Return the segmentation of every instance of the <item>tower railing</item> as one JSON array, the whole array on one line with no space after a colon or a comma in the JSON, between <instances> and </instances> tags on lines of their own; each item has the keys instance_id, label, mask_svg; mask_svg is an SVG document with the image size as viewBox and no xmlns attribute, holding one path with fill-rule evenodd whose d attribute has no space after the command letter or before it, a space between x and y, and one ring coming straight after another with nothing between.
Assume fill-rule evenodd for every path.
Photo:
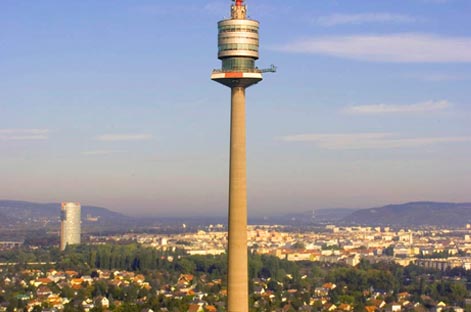
<instances>
[{"instance_id":1,"label":"tower railing","mask_svg":"<svg viewBox=\"0 0 471 312\"><path fill-rule=\"evenodd\" d=\"M263 70L256 68L239 68L241 69L234 68L236 69L213 69L212 73L223 73L238 72L257 73L262 73L263 71Z\"/></svg>"}]
</instances>

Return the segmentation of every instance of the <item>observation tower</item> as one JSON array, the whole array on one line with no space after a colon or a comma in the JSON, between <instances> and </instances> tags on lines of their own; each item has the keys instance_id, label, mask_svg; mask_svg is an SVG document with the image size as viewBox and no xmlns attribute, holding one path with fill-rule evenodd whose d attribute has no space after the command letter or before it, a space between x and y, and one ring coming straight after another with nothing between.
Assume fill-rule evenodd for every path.
<instances>
[{"instance_id":1,"label":"observation tower","mask_svg":"<svg viewBox=\"0 0 471 312\"><path fill-rule=\"evenodd\" d=\"M248 273L247 242L247 199L246 176L246 134L245 111L245 88L262 81L262 72L276 71L274 65L270 69L262 70L255 67L255 62L259 57L259 21L247 19L247 8L242 0L234 0L231 9L231 18L218 21L218 57L222 62L222 68L212 71L211 79L231 88L231 120L230 143L230 159L228 233L228 301L227 312L248 312Z\"/></svg>"}]
</instances>

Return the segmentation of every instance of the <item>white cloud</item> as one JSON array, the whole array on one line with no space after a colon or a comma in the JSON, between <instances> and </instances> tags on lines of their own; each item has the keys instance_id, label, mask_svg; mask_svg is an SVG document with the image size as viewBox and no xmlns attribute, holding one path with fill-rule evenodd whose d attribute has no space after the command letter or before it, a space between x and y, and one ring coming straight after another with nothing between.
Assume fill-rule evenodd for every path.
<instances>
[{"instance_id":1,"label":"white cloud","mask_svg":"<svg viewBox=\"0 0 471 312\"><path fill-rule=\"evenodd\" d=\"M111 142L126 141L143 141L150 140L152 139L152 135L148 134L102 134L104 135L97 136L94 140Z\"/></svg>"},{"instance_id":2,"label":"white cloud","mask_svg":"<svg viewBox=\"0 0 471 312\"><path fill-rule=\"evenodd\" d=\"M352 133L350 134L301 134L281 137L280 140L288 142L312 142L320 148L329 149L383 149L406 148L411 148L436 144L448 143L471 142L471 137L429 137L407 138L401 137L393 133Z\"/></svg>"},{"instance_id":3,"label":"white cloud","mask_svg":"<svg viewBox=\"0 0 471 312\"><path fill-rule=\"evenodd\" d=\"M49 131L48 129L0 129L0 141L15 141L36 140L47 140Z\"/></svg>"},{"instance_id":4,"label":"white cloud","mask_svg":"<svg viewBox=\"0 0 471 312\"><path fill-rule=\"evenodd\" d=\"M81 153L82 155L89 156L98 156L114 154L119 152L120 151L104 150L95 150L91 151L85 151Z\"/></svg>"},{"instance_id":5,"label":"white cloud","mask_svg":"<svg viewBox=\"0 0 471 312\"><path fill-rule=\"evenodd\" d=\"M425 34L405 33L400 34L378 35L359 35L343 36L321 37L310 38L287 44L275 48L276 50L293 53L305 53L327 55L358 60L380 62L431 63L462 62L465 63L471 62L471 37L445 37Z\"/></svg>"},{"instance_id":6,"label":"white cloud","mask_svg":"<svg viewBox=\"0 0 471 312\"><path fill-rule=\"evenodd\" d=\"M452 106L447 100L442 100L440 101L430 101L419 103L407 105L381 104L365 105L351 106L345 109L344 112L352 114L379 114L402 113L423 113L444 110Z\"/></svg>"},{"instance_id":7,"label":"white cloud","mask_svg":"<svg viewBox=\"0 0 471 312\"><path fill-rule=\"evenodd\" d=\"M361 14L334 14L326 16L317 17L316 22L319 25L328 27L333 26L348 24L354 24L377 23L409 23L417 21L417 18L412 17L407 15L386 13L365 13Z\"/></svg>"}]
</instances>

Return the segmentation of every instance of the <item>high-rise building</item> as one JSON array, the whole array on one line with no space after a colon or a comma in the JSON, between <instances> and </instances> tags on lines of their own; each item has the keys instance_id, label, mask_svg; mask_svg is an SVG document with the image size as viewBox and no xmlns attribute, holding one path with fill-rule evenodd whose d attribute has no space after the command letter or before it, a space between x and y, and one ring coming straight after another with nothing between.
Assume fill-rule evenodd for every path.
<instances>
[{"instance_id":1,"label":"high-rise building","mask_svg":"<svg viewBox=\"0 0 471 312\"><path fill-rule=\"evenodd\" d=\"M231 18L218 21L218 57L222 62L222 68L212 72L211 79L231 88L231 118L230 151L229 204L228 257L228 302L227 311L232 312L239 311L248 312L248 279L247 238L247 202L246 179L246 141L245 108L245 89L250 86L262 80L262 73L266 70L260 70L254 65L259 56L259 21L247 19L247 10L243 0L232 0L236 2L231 6Z\"/></svg>"},{"instance_id":2,"label":"high-rise building","mask_svg":"<svg viewBox=\"0 0 471 312\"><path fill-rule=\"evenodd\" d=\"M63 202L61 205L61 230L60 249L63 250L65 249L67 245L80 244L81 240L81 207L79 203L69 202Z\"/></svg>"}]
</instances>

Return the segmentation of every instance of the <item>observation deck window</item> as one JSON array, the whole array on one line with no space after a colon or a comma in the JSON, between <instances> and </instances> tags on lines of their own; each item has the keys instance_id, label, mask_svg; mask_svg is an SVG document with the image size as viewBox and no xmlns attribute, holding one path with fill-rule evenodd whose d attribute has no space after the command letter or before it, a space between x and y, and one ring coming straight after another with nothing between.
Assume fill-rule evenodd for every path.
<instances>
[{"instance_id":1,"label":"observation deck window","mask_svg":"<svg viewBox=\"0 0 471 312\"><path fill-rule=\"evenodd\" d=\"M225 70L253 70L255 66L255 62L253 59L247 58L227 58L229 59L224 59L222 62L222 69Z\"/></svg>"},{"instance_id":2,"label":"observation deck window","mask_svg":"<svg viewBox=\"0 0 471 312\"><path fill-rule=\"evenodd\" d=\"M258 51L259 47L259 46L255 44L237 43L230 43L228 44L223 44L219 45L219 52L235 50L241 50Z\"/></svg>"},{"instance_id":3,"label":"observation deck window","mask_svg":"<svg viewBox=\"0 0 471 312\"><path fill-rule=\"evenodd\" d=\"M219 31L220 33L225 32L250 32L259 34L258 33L258 27L245 25L224 25L226 26L221 26L219 27Z\"/></svg>"}]
</instances>

